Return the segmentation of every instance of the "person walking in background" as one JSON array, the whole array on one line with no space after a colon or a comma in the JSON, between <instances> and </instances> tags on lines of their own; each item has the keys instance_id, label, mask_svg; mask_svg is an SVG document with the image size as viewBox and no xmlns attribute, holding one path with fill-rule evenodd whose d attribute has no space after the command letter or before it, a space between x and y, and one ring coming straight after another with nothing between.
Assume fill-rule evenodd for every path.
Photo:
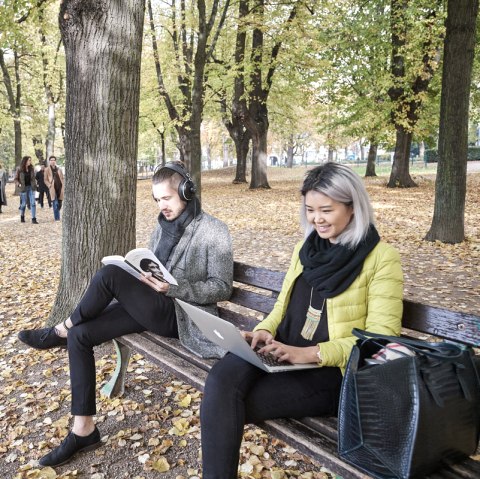
<instances>
[{"instance_id":1,"label":"person walking in background","mask_svg":"<svg viewBox=\"0 0 480 479\"><path fill-rule=\"evenodd\" d=\"M5 169L4 168L2 163L0 163L0 213L2 213L2 206L6 206L7 204L5 189L8 178L8 176Z\"/></svg>"},{"instance_id":2,"label":"person walking in background","mask_svg":"<svg viewBox=\"0 0 480 479\"><path fill-rule=\"evenodd\" d=\"M50 156L49 161L49 166L45 168L44 175L44 182L49 191L51 201L52 201L55 222L60 220L60 210L62 205L64 193L64 179L62 171L58 167L56 163L56 156Z\"/></svg>"},{"instance_id":3,"label":"person walking in background","mask_svg":"<svg viewBox=\"0 0 480 479\"><path fill-rule=\"evenodd\" d=\"M44 194L46 197L50 208L52 205L49 189L47 187L44 180L45 166L45 162L40 163L40 170L38 170L35 176L37 183L38 192L39 192L38 202L41 208L45 207L44 206Z\"/></svg>"},{"instance_id":4,"label":"person walking in background","mask_svg":"<svg viewBox=\"0 0 480 479\"><path fill-rule=\"evenodd\" d=\"M21 222L25 223L25 211L28 201L30 208L33 224L38 224L36 217L36 204L35 200L36 182L34 168L32 164L32 160L30 156L23 156L18 175L18 183L20 194L20 202Z\"/></svg>"}]
</instances>

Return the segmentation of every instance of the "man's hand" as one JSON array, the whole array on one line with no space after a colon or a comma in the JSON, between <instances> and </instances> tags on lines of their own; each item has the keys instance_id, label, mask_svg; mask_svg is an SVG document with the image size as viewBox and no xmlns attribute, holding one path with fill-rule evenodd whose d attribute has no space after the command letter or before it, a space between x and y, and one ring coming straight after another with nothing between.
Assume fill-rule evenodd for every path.
<instances>
[{"instance_id":1,"label":"man's hand","mask_svg":"<svg viewBox=\"0 0 480 479\"><path fill-rule=\"evenodd\" d=\"M161 281L157 279L149 272L145 272L141 278L140 277L141 281L148 285L153 289L159 293L163 293L164 294L168 292L169 288L169 283L165 281Z\"/></svg>"}]
</instances>

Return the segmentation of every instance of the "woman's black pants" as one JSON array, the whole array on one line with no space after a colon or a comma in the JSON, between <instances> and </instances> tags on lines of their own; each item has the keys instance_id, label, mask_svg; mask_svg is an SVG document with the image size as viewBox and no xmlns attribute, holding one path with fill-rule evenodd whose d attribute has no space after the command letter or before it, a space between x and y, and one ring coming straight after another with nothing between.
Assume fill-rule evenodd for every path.
<instances>
[{"instance_id":1,"label":"woman's black pants","mask_svg":"<svg viewBox=\"0 0 480 479\"><path fill-rule=\"evenodd\" d=\"M201 408L201 429L203 472L203 479L236 479L239 460L239 453L245 423L258 423L265 420L284 417L297 418L308 416L327 416L336 415L338 406L342 375L339 368L328 367L276 373L268 373L229 353L214 365L207 378Z\"/></svg>"},{"instance_id":2,"label":"woman's black pants","mask_svg":"<svg viewBox=\"0 0 480 479\"><path fill-rule=\"evenodd\" d=\"M95 361L93 347L123 335L148 330L167 337L178 337L178 332L174 304L172 299L161 294L117 266L107 265L96 273L77 307L71 316L73 326L68 332L68 348L72 397L71 411L73 415L90 416L96 414L95 394L96 387Z\"/></svg>"}]
</instances>

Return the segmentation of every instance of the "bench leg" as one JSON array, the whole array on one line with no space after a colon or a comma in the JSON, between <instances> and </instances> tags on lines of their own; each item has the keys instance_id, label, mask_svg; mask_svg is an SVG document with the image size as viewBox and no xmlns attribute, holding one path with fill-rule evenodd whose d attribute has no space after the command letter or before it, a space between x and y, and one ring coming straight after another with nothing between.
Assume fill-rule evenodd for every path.
<instances>
[{"instance_id":1,"label":"bench leg","mask_svg":"<svg viewBox=\"0 0 480 479\"><path fill-rule=\"evenodd\" d=\"M105 384L101 390L101 394L110 398L123 395L125 387L125 377L131 354L131 348L115 340L112 340L116 350L117 358L117 362L115 370L109 381Z\"/></svg>"}]
</instances>

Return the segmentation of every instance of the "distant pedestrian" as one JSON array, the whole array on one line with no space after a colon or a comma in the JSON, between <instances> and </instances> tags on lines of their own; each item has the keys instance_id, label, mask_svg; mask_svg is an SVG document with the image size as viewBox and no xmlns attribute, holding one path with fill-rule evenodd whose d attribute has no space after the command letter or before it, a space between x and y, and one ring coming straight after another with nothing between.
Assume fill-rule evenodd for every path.
<instances>
[{"instance_id":1,"label":"distant pedestrian","mask_svg":"<svg viewBox=\"0 0 480 479\"><path fill-rule=\"evenodd\" d=\"M44 180L45 166L45 162L40 163L40 169L35 175L37 182L38 191L39 193L38 202L41 208L45 207L44 206L44 194L46 197L50 208L52 205L49 189L47 187Z\"/></svg>"},{"instance_id":2,"label":"distant pedestrian","mask_svg":"<svg viewBox=\"0 0 480 479\"><path fill-rule=\"evenodd\" d=\"M35 201L36 183L34 168L32 164L32 160L30 156L23 156L18 175L18 182L20 194L20 205L19 209L21 213L21 222L25 223L25 210L27 206L27 202L29 203L33 224L38 224L36 217L36 205Z\"/></svg>"},{"instance_id":3,"label":"distant pedestrian","mask_svg":"<svg viewBox=\"0 0 480 479\"><path fill-rule=\"evenodd\" d=\"M44 177L44 181L46 186L49 190L51 202L52 201L55 222L60 220L60 210L62 205L64 193L64 179L62 171L57 165L55 156L50 156L49 161L49 166L45 168Z\"/></svg>"},{"instance_id":4,"label":"distant pedestrian","mask_svg":"<svg viewBox=\"0 0 480 479\"><path fill-rule=\"evenodd\" d=\"M6 196L5 189L8 178L8 176L5 169L4 168L2 163L0 163L0 213L2 213L2 206L7 205L7 201Z\"/></svg>"}]
</instances>

